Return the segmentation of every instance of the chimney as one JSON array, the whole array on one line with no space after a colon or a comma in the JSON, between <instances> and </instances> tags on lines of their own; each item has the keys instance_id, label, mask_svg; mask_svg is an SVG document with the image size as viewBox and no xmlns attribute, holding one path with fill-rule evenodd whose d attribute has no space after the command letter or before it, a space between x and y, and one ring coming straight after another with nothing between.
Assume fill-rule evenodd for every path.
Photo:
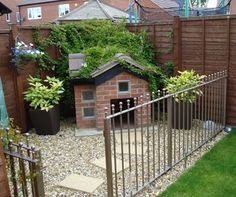
<instances>
[{"instance_id":1,"label":"chimney","mask_svg":"<svg viewBox=\"0 0 236 197\"><path fill-rule=\"evenodd\" d=\"M85 55L82 53L77 53L75 54L69 54L69 70L72 71L78 70L84 65L85 61Z\"/></svg>"}]
</instances>

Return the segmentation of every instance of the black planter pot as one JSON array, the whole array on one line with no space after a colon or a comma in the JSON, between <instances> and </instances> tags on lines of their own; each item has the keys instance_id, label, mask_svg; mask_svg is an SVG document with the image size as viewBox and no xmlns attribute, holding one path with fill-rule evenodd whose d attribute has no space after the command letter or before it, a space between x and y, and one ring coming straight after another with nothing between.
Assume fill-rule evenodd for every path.
<instances>
[{"instance_id":1,"label":"black planter pot","mask_svg":"<svg viewBox=\"0 0 236 197\"><path fill-rule=\"evenodd\" d=\"M40 135L53 135L57 133L60 129L60 117L59 106L54 106L53 108L48 111L48 112L44 110L34 109L31 108L29 111L30 118L35 129L37 134Z\"/></svg>"},{"instance_id":2,"label":"black planter pot","mask_svg":"<svg viewBox=\"0 0 236 197\"><path fill-rule=\"evenodd\" d=\"M190 130L192 126L192 122L193 118L192 114L193 114L191 106L191 103L185 102L175 102L173 103L172 114L172 128L175 129L179 129Z\"/></svg>"}]
</instances>

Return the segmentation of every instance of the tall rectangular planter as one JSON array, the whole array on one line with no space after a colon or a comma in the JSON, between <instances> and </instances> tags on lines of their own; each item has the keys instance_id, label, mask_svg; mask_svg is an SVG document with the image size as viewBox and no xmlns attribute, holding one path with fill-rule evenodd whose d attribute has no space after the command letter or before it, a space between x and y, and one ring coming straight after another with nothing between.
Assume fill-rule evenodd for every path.
<instances>
[{"instance_id":1,"label":"tall rectangular planter","mask_svg":"<svg viewBox=\"0 0 236 197\"><path fill-rule=\"evenodd\" d=\"M36 109L30 109L29 112L30 118L35 129L37 134L40 135L53 135L57 133L60 129L60 117L59 106L54 106L53 108L48 111Z\"/></svg>"},{"instance_id":2,"label":"tall rectangular planter","mask_svg":"<svg viewBox=\"0 0 236 197\"><path fill-rule=\"evenodd\" d=\"M193 116L192 117L193 112L192 111L191 104L186 102L175 102L175 100L173 105L172 112L172 128L175 129L179 129L190 130L192 128L192 124ZM174 104L175 106L175 111L174 108Z\"/></svg>"}]
</instances>

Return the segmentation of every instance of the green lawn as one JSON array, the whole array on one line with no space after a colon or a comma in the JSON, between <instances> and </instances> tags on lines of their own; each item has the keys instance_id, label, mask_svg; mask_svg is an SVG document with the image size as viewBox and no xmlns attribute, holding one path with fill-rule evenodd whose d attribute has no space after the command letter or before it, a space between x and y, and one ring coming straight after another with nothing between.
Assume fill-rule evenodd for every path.
<instances>
[{"instance_id":1,"label":"green lawn","mask_svg":"<svg viewBox=\"0 0 236 197\"><path fill-rule=\"evenodd\" d=\"M217 144L214 147L211 151L204 155L202 159L197 162L195 166L194 166L181 176L175 183L168 187L166 191L159 195L161 197L236 197L236 129L231 134L227 136Z\"/></svg>"}]
</instances>

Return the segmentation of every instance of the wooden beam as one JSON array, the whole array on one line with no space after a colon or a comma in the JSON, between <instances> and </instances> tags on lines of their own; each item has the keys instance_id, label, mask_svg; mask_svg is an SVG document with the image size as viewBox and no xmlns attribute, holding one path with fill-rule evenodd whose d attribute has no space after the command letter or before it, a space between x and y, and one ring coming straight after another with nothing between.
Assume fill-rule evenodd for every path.
<instances>
[{"instance_id":1,"label":"wooden beam","mask_svg":"<svg viewBox=\"0 0 236 197\"><path fill-rule=\"evenodd\" d=\"M174 17L173 30L174 38L173 45L174 49L173 57L175 69L174 70L176 74L178 70L182 70L182 45L181 32L182 34L181 25L181 21L179 17Z\"/></svg>"}]
</instances>

